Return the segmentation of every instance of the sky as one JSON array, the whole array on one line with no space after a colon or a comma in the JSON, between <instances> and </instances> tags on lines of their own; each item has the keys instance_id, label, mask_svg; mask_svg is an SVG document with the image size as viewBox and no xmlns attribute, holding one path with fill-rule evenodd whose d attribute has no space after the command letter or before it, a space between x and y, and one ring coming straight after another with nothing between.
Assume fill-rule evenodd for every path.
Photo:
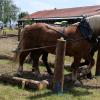
<instances>
[{"instance_id":1,"label":"sky","mask_svg":"<svg viewBox=\"0 0 100 100\"><path fill-rule=\"evenodd\" d=\"M24 12L22 11L26 12L30 13L30 14L35 12L43 10L47 10L57 8L57 9L68 8L76 7L89 6L96 5L100 5L100 0L13 0L14 4L16 4L16 6L20 8L21 12Z\"/></svg>"}]
</instances>

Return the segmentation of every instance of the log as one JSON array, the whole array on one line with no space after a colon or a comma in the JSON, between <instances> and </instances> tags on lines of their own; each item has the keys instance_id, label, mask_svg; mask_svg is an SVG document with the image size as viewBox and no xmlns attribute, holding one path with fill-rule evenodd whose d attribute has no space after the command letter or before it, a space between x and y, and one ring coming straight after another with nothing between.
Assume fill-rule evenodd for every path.
<instances>
[{"instance_id":1,"label":"log","mask_svg":"<svg viewBox=\"0 0 100 100\"><path fill-rule=\"evenodd\" d=\"M64 62L65 54L66 44L66 40L65 40L61 38L62 39L58 39L57 42L56 53L56 57L55 61L56 59L55 64L54 74L53 85L53 90L56 92L63 92L63 88L64 78Z\"/></svg>"},{"instance_id":2,"label":"log","mask_svg":"<svg viewBox=\"0 0 100 100\"><path fill-rule=\"evenodd\" d=\"M34 80L30 79L20 78L21 77L16 77L5 75L0 75L0 81L12 84L14 85L18 85L22 87L22 89L27 88L35 89L36 90L40 90L48 87L49 86L49 82L47 80L39 81Z\"/></svg>"}]
</instances>

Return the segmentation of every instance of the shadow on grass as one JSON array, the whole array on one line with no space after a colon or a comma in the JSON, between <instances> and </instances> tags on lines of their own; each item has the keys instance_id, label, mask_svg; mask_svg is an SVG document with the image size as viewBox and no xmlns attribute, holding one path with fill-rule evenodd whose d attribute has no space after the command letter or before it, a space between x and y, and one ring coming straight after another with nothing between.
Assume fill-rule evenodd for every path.
<instances>
[{"instance_id":1,"label":"shadow on grass","mask_svg":"<svg viewBox=\"0 0 100 100\"><path fill-rule=\"evenodd\" d=\"M68 91L66 92L65 90L63 94L59 94L51 91L43 94L39 93L41 94L38 93L38 94L34 96L30 96L26 99L31 100L32 100L44 98L48 96L58 95L56 96L61 95L63 95L61 96L68 94L68 95L79 96L84 96L92 94L92 92L86 91L80 91L76 90L78 91L74 90L70 90L72 91Z\"/></svg>"},{"instance_id":2,"label":"shadow on grass","mask_svg":"<svg viewBox=\"0 0 100 100\"><path fill-rule=\"evenodd\" d=\"M65 86L67 86L66 88L64 85L64 92L62 93L53 92L52 90L50 91L48 91L43 93L39 92L35 94L37 95L33 96L30 96L26 99L30 100L34 100L44 98L45 100L45 97L52 96L56 95L55 96L57 95L58 96L62 95L60 96L67 95L72 95L76 97L79 96L77 97L81 96L85 96L93 94L92 92L88 91L88 89L81 89L83 88L78 89L74 87L74 86L70 84L69 86L69 84Z\"/></svg>"},{"instance_id":3,"label":"shadow on grass","mask_svg":"<svg viewBox=\"0 0 100 100\"><path fill-rule=\"evenodd\" d=\"M68 84L64 84L64 93L70 94L74 96L84 96L92 94L92 92L90 92L87 88L79 87L75 87L73 83L71 82L66 83Z\"/></svg>"},{"instance_id":4,"label":"shadow on grass","mask_svg":"<svg viewBox=\"0 0 100 100\"><path fill-rule=\"evenodd\" d=\"M30 96L26 99L31 100L32 100L44 98L48 96L51 96L55 94L54 92L50 91L48 92L47 92L43 94L39 93L41 94L38 93L38 94L34 96Z\"/></svg>"},{"instance_id":5,"label":"shadow on grass","mask_svg":"<svg viewBox=\"0 0 100 100\"><path fill-rule=\"evenodd\" d=\"M81 88L77 88L73 86L74 85L70 83L66 83L65 85L64 83L64 91L62 95L62 96L65 95L70 95L68 96L72 95L76 97L79 96L77 97L81 96L85 96L90 95L93 93L91 92L87 89ZM35 94L36 95L31 95L28 97L26 98L29 100L34 100L44 98L45 100L45 97L48 97L56 95L54 96L58 95L57 96L61 94L54 92L51 90L45 90L47 91L43 90L39 91L31 89L29 89L25 88L24 90L28 91ZM9 85L7 86L12 86L13 87L17 85L13 85L6 83L4 83L0 82L0 84L2 84L6 86ZM19 89L22 89L20 88L22 87L18 86Z\"/></svg>"},{"instance_id":6,"label":"shadow on grass","mask_svg":"<svg viewBox=\"0 0 100 100\"><path fill-rule=\"evenodd\" d=\"M69 82L63 82L65 83L64 86L64 90L63 95L68 95L79 96L83 96L90 95L93 93L89 91L88 90L88 89L81 87L83 88L78 88L74 87L73 83ZM42 93L39 91L34 90L32 89L28 89L26 88L24 89L30 92L35 92L35 95L34 96L30 96L26 98L29 100L31 100L44 98L48 96L58 95L59 94L52 91L47 90L49 91L43 91L45 90L42 91L41 89ZM27 78L25 77L32 78L33 78L32 72L30 75L30 72L24 72L24 77ZM7 85L5 86L9 85L11 86L15 86L17 85L13 85L5 83L0 82L0 84ZM19 89L21 89L20 85L19 87L18 85ZM41 80L40 78L39 80ZM46 78L47 80L47 77Z\"/></svg>"}]
</instances>

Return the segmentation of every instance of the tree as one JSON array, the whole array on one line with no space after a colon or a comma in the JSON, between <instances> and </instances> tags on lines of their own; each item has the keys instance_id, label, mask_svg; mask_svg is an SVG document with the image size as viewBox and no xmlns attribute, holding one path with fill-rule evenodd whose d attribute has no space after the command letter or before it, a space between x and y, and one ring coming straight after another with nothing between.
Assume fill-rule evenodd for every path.
<instances>
[{"instance_id":1,"label":"tree","mask_svg":"<svg viewBox=\"0 0 100 100\"><path fill-rule=\"evenodd\" d=\"M4 22L4 23L11 22L11 20L15 20L14 21L16 20L18 15L19 9L13 2L12 0L0 0L0 20Z\"/></svg>"},{"instance_id":2,"label":"tree","mask_svg":"<svg viewBox=\"0 0 100 100\"><path fill-rule=\"evenodd\" d=\"M28 17L26 19L28 20L24 20L21 24L23 24L23 26L27 24L31 24L32 23L29 17L29 16L28 12L21 12L18 16L19 19L26 17Z\"/></svg>"},{"instance_id":3,"label":"tree","mask_svg":"<svg viewBox=\"0 0 100 100\"><path fill-rule=\"evenodd\" d=\"M20 20L22 18L29 15L28 12L22 12L18 15Z\"/></svg>"}]
</instances>

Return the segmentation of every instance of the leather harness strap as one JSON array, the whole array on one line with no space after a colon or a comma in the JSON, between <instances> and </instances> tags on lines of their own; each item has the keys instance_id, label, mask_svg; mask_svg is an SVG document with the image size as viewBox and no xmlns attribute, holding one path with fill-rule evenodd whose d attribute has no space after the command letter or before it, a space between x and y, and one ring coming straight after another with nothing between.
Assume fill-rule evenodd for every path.
<instances>
[{"instance_id":1,"label":"leather harness strap","mask_svg":"<svg viewBox=\"0 0 100 100\"><path fill-rule=\"evenodd\" d=\"M62 27L62 30L57 30L51 27L48 26L46 27L55 31L61 35L65 40L71 40L66 36L64 35L65 31L65 28L67 27Z\"/></svg>"}]
</instances>

